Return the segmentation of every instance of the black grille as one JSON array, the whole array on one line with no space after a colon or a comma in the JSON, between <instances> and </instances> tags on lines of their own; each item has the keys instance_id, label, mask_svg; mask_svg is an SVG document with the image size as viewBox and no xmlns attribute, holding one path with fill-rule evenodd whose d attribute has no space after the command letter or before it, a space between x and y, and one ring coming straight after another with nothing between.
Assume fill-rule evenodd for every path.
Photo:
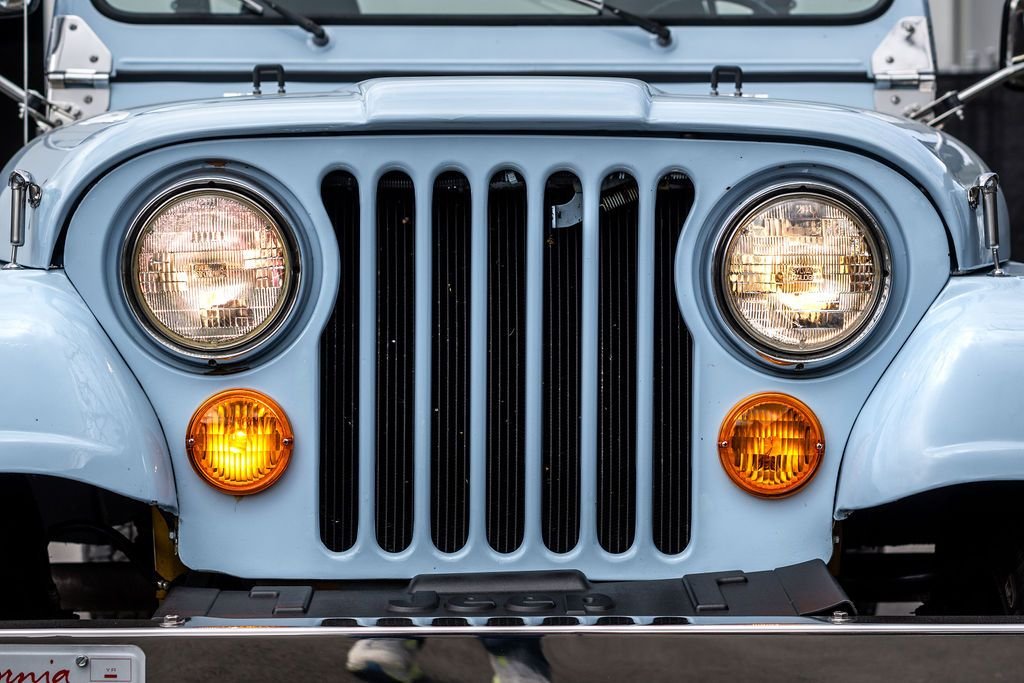
<instances>
[{"instance_id":1,"label":"black grille","mask_svg":"<svg viewBox=\"0 0 1024 683\"><path fill-rule=\"evenodd\" d=\"M354 177L348 172L333 172L325 177L322 187L325 208L331 220L338 243L341 260L339 291L347 293L339 297L321 338L320 349L321 377L320 425L321 429L320 483L321 539L330 550L341 552L355 545L359 514L358 480L359 314L359 207L358 186Z\"/></svg>"},{"instance_id":2,"label":"black grille","mask_svg":"<svg viewBox=\"0 0 1024 683\"><path fill-rule=\"evenodd\" d=\"M486 523L488 542L497 552L510 553L522 544L524 530L525 452L525 408L526 240L527 199L525 184L517 173L507 171L496 174L491 180L488 198L488 258L487 281L488 305L487 332L487 516Z\"/></svg>"},{"instance_id":3,"label":"black grille","mask_svg":"<svg viewBox=\"0 0 1024 683\"><path fill-rule=\"evenodd\" d=\"M663 177L657 188L655 211L654 351L653 365L653 476L652 523L655 546L665 554L681 553L688 546L690 530L690 445L692 423L692 395L691 378L693 357L692 338L681 314L676 297L674 282L676 245L694 198L693 184L682 174L674 173Z\"/></svg>"},{"instance_id":4,"label":"black grille","mask_svg":"<svg viewBox=\"0 0 1024 683\"><path fill-rule=\"evenodd\" d=\"M469 183L462 174L446 172L435 180L432 206L433 228L433 335L432 342L431 519L432 538L436 547L445 552L455 552L463 547L467 539L469 519L469 403L470 353L471 193Z\"/></svg>"},{"instance_id":5,"label":"black grille","mask_svg":"<svg viewBox=\"0 0 1024 683\"><path fill-rule=\"evenodd\" d=\"M566 553L578 543L580 529L580 421L581 417L580 358L582 284L582 222L565 217L572 215L575 199L582 191L579 180L570 173L558 173L549 180L545 189L543 281L544 285L542 373L543 394L542 497L542 532L545 545L554 552Z\"/></svg>"},{"instance_id":6,"label":"black grille","mask_svg":"<svg viewBox=\"0 0 1024 683\"><path fill-rule=\"evenodd\" d=\"M403 173L393 172L382 177L377 188L377 285L376 442L376 534L379 545L386 551L398 552L408 547L412 538L413 521L415 276L415 193L411 179Z\"/></svg>"},{"instance_id":7,"label":"black grille","mask_svg":"<svg viewBox=\"0 0 1024 683\"><path fill-rule=\"evenodd\" d=\"M637 512L638 443L651 436L652 540L660 552L677 555L688 546L690 530L690 459L693 343L678 306L675 287L675 251L695 194L692 183L680 172L664 176L652 196L654 225L640 223L645 195L629 175L615 172L601 183L597 225L587 229L596 239L596 355L594 367L581 366L584 237L582 184L572 173L556 173L547 180L542 197L529 197L522 175L502 170L484 187L473 187L461 173L442 173L429 188L429 251L418 257L431 272L424 291L416 292L416 199L412 179L400 172L387 173L377 182L375 204L360 208L359 186L351 173L335 171L322 184L323 203L334 228L341 258L339 295L320 344L321 396L320 524L322 541L331 551L342 552L356 546L360 515L373 514L376 539L383 550L400 553L413 543L415 431L414 392L416 379L429 382L429 488L422 489L432 543L444 553L465 548L472 524L483 524L489 546L505 554L521 547L527 535L527 490L538 485L541 541L553 552L570 552L580 541L581 505L593 506L597 542L609 553L623 553L637 541ZM596 409L595 480L581 481L582 372L594 373ZM540 383L539 481L527 479L527 382ZM484 511L471 509L470 470L481 456ZM359 469L374 469L373 509L360 509ZM526 375L527 341L532 320L540 354L537 378ZM541 218L537 271L528 272L528 228ZM471 416L477 409L486 420L480 453L471 452ZM487 369L482 404L474 410L470 398L474 368ZM639 353L653 353L649 395L639 390ZM486 331L472 329L471 294L481 297L473 305L486 310ZM429 366L416 373L416 338L429 345ZM359 376L361 332L375 368ZM486 226L473 225L472 201L486 201ZM369 306L375 305L374 330L360 330L360 312ZM416 296L430 305L429 319L417 330ZM359 430L359 401L376 415L362 434ZM471 363L471 339L485 339L485 358ZM650 304L654 327L640 329L640 303ZM651 402L651 425L637 423L639 401ZM486 274L486 287L472 293L473 269ZM528 309L528 283L540 291L537 309ZM360 442L373 459L360 463ZM473 253L486 254L486 264L473 263Z\"/></svg>"},{"instance_id":8,"label":"black grille","mask_svg":"<svg viewBox=\"0 0 1024 683\"><path fill-rule=\"evenodd\" d=\"M604 180L600 202L598 283L599 295L598 351L598 455L597 536L602 547L612 553L624 553L633 543L635 531L636 441L637 265L638 189L635 180L626 174L616 173Z\"/></svg>"}]
</instances>

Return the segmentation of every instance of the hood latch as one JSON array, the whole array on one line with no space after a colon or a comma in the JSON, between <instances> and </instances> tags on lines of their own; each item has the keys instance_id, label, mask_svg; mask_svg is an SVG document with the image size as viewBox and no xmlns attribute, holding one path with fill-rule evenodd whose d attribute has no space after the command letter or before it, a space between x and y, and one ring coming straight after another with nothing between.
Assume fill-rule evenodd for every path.
<instances>
[{"instance_id":1,"label":"hood latch","mask_svg":"<svg viewBox=\"0 0 1024 683\"><path fill-rule=\"evenodd\" d=\"M11 190L12 203L11 208L10 240L12 249L10 261L2 267L6 270L22 269L17 262L17 254L19 247L24 246L26 229L28 207L37 208L41 200L41 188L33 181L32 176L25 170L14 170L9 177L8 185Z\"/></svg>"}]
</instances>

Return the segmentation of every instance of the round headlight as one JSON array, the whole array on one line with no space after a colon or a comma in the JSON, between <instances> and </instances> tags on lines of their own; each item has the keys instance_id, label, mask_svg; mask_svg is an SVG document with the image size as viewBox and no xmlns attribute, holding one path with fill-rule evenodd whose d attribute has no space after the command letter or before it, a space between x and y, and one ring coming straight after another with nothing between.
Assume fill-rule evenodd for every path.
<instances>
[{"instance_id":1,"label":"round headlight","mask_svg":"<svg viewBox=\"0 0 1024 683\"><path fill-rule=\"evenodd\" d=\"M254 198L233 189L209 186L178 191L161 200L135 224L128 246L126 268L133 307L157 338L188 354L214 357L248 350L267 337L284 316L295 289L296 269L289 239L279 221Z\"/></svg>"},{"instance_id":2,"label":"round headlight","mask_svg":"<svg viewBox=\"0 0 1024 683\"><path fill-rule=\"evenodd\" d=\"M813 189L802 188L778 191L768 198L756 200L729 226L719 260L720 288L729 317L737 332L757 349L775 359L794 362L824 358L863 334L876 319L888 294L888 255L875 221L856 201L829 188Z\"/></svg>"}]
</instances>

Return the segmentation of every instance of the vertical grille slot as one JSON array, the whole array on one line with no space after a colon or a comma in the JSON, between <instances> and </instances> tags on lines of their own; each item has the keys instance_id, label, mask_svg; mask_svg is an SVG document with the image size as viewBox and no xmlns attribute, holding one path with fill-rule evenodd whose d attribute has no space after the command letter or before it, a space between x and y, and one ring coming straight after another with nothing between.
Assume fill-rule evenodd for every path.
<instances>
[{"instance_id":1,"label":"vertical grille slot","mask_svg":"<svg viewBox=\"0 0 1024 683\"><path fill-rule=\"evenodd\" d=\"M512 171L501 171L490 180L488 197L487 340L487 435L486 447L487 469L487 538L492 548L503 553L513 552L521 545L524 533L525 458L526 270L526 241L527 195L523 177Z\"/></svg>"},{"instance_id":2,"label":"vertical grille slot","mask_svg":"<svg viewBox=\"0 0 1024 683\"><path fill-rule=\"evenodd\" d=\"M636 503L637 317L639 192L636 181L625 173L614 173L604 179L600 198L599 243L598 383L598 409L597 526L598 540L604 549L613 553L623 553L633 544L636 525Z\"/></svg>"},{"instance_id":3,"label":"vertical grille slot","mask_svg":"<svg viewBox=\"0 0 1024 683\"><path fill-rule=\"evenodd\" d=\"M543 424L542 429L542 532L545 545L554 552L567 552L577 545L580 531L580 423L581 419L580 360L580 342L582 327L582 189L579 179L571 173L559 172L549 178L545 187L544 220L542 367Z\"/></svg>"},{"instance_id":4,"label":"vertical grille slot","mask_svg":"<svg viewBox=\"0 0 1024 683\"><path fill-rule=\"evenodd\" d=\"M652 521L655 547L665 554L680 554L689 543L690 527L690 437L692 426L692 376L693 344L691 335L682 317L675 294L675 254L681 230L694 201L694 186L682 173L670 173L660 180L656 193L654 241L655 245L653 396L653 474Z\"/></svg>"},{"instance_id":5,"label":"vertical grille slot","mask_svg":"<svg viewBox=\"0 0 1024 683\"><path fill-rule=\"evenodd\" d=\"M443 552L454 552L462 548L467 541L469 518L469 482L470 354L471 191L468 180L460 173L449 172L440 175L434 183L432 207L433 231L433 304L431 440L431 529L434 545Z\"/></svg>"},{"instance_id":6,"label":"vertical grille slot","mask_svg":"<svg viewBox=\"0 0 1024 683\"><path fill-rule=\"evenodd\" d=\"M380 547L389 552L400 552L410 545L413 528L415 272L415 191L409 175L392 171L381 178L377 190L377 259L376 438L376 536Z\"/></svg>"},{"instance_id":7,"label":"vertical grille slot","mask_svg":"<svg viewBox=\"0 0 1024 683\"><path fill-rule=\"evenodd\" d=\"M335 552L347 551L355 544L359 517L358 472L359 322L360 289L359 285L360 207L357 181L351 173L336 171L327 175L322 184L321 195L337 239L340 257L340 273L339 296L320 341L321 386L320 416L321 438L320 467L320 522L321 538L326 547Z\"/></svg>"}]
</instances>

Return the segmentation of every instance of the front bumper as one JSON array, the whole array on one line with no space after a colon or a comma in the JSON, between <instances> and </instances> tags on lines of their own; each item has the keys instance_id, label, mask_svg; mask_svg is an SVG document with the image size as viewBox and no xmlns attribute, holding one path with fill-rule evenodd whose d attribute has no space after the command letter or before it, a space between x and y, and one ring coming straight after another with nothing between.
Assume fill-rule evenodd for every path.
<instances>
[{"instance_id":1,"label":"front bumper","mask_svg":"<svg viewBox=\"0 0 1024 683\"><path fill-rule=\"evenodd\" d=\"M761 681L822 680L833 682L883 680L1013 680L1019 670L1019 649L1024 643L1024 621L969 623L931 620L887 621L852 619L841 624L818 618L760 621L701 618L698 623L658 626L582 626L461 628L321 627L211 627L189 622L179 628L161 628L154 623L82 623L82 627L12 628L13 624L0 625L0 661L10 647L78 647L86 654L97 645L137 645L145 654L146 682L199 681L358 680L346 671L348 653L359 638L420 638L417 663L429 680L458 682L491 681L493 673L487 652L539 637L540 650L551 667L551 681L617 682L635 680L653 683L686 680L720 680L739 675Z\"/></svg>"}]
</instances>

